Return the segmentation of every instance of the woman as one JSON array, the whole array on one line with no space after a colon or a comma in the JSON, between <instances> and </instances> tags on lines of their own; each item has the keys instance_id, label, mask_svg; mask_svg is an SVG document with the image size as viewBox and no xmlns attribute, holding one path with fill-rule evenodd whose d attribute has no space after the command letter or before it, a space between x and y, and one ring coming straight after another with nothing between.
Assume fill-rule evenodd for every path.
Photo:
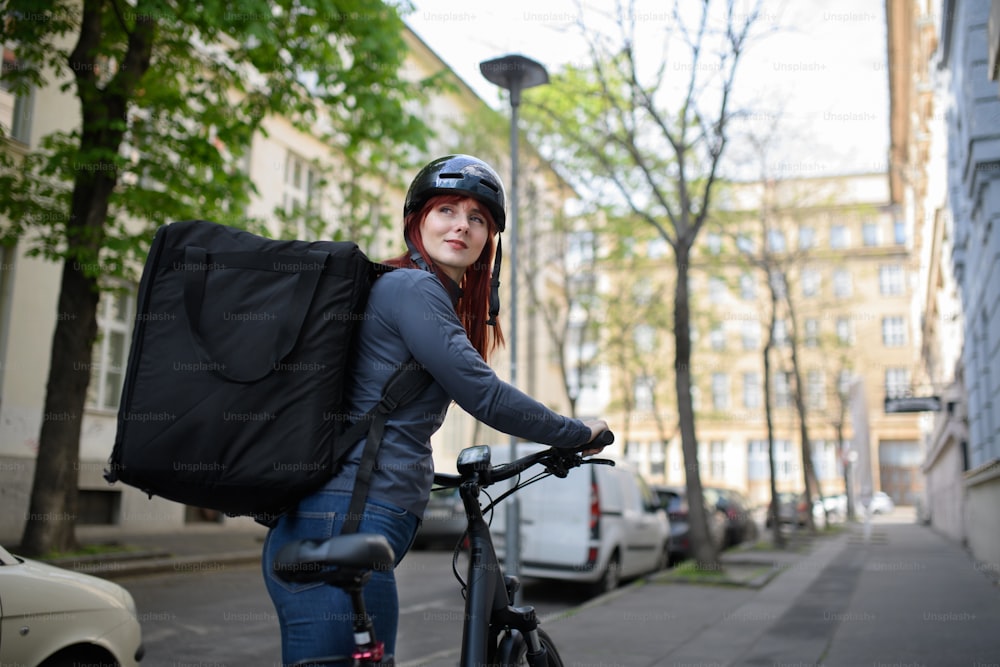
<instances>
[{"instance_id":1,"label":"woman","mask_svg":"<svg viewBox=\"0 0 1000 667\"><path fill-rule=\"evenodd\" d=\"M450 155L430 162L413 179L404 204L404 236L409 252L386 263L400 268L381 276L372 288L360 332L349 399L352 413L363 414L377 403L382 387L397 368L415 359L435 378L426 392L389 416L359 531L385 534L400 561L411 545L434 482L430 438L441 424L452 400L483 423L508 434L544 444L573 447L588 443L608 427L604 421L585 422L560 416L498 378L487 364L490 355L504 340L495 319L498 303L496 272L491 273L495 237L504 230L506 219L505 192L500 178L488 164L468 155ZM349 503L362 442L358 443L340 472L318 492L300 502L297 511L283 517L267 535L264 561L265 579L280 620L284 663L330 655L347 655L353 648L350 599L342 591L322 584L294 585L279 581L268 568L280 546L294 539L327 537L339 533ZM365 600L379 636L389 654L394 654L398 617L398 602L393 571L375 572L365 589Z\"/></svg>"}]
</instances>

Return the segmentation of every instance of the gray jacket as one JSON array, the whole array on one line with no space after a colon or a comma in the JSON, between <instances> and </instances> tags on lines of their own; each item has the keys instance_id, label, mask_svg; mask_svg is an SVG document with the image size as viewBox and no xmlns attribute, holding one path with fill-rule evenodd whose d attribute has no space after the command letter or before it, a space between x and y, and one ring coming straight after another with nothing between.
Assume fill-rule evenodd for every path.
<instances>
[{"instance_id":1,"label":"gray jacket","mask_svg":"<svg viewBox=\"0 0 1000 667\"><path fill-rule=\"evenodd\" d=\"M360 331L347 401L352 414L363 414L376 404L386 381L399 366L412 358L424 366L435 380L422 396L392 413L387 423L368 497L400 506L421 518L433 483L433 464L430 438L440 427L452 400L479 421L495 429L529 441L556 446L572 447L587 443L591 431L582 421L561 416L497 377L469 341L443 285L432 273L413 269L398 269L380 277L373 286ZM343 468L326 486L328 490L351 491L363 441L356 444Z\"/></svg>"}]
</instances>

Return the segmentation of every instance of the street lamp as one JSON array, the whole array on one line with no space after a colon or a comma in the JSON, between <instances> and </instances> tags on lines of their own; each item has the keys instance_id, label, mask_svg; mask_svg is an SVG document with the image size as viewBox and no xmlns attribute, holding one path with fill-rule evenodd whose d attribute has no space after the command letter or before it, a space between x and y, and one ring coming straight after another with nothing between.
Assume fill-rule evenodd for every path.
<instances>
[{"instance_id":1,"label":"street lamp","mask_svg":"<svg viewBox=\"0 0 1000 667\"><path fill-rule=\"evenodd\" d=\"M509 91L511 108L510 141L511 164L510 209L507 220L511 281L511 311L509 335L511 358L510 382L515 387L517 382L517 254L518 226L517 222L518 206L518 110L522 90L548 83L548 73L540 63L521 55L512 54L481 62L480 71L488 81ZM507 499L505 562L507 573L512 576L518 576L520 567L520 551L519 528L520 520L519 503L516 494ZM517 458L516 437L510 436L510 460ZM516 592L514 603L519 601L520 593Z\"/></svg>"}]
</instances>

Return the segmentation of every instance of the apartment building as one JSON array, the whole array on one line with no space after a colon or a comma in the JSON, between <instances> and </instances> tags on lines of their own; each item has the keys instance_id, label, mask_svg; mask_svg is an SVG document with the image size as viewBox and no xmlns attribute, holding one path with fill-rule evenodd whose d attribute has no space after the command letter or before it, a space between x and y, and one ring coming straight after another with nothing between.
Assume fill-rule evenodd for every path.
<instances>
[{"instance_id":1,"label":"apartment building","mask_svg":"<svg viewBox=\"0 0 1000 667\"><path fill-rule=\"evenodd\" d=\"M23 247L0 247L0 410L0 492L5 510L0 516L0 540L19 540L27 512L43 410L52 333L56 322L61 265L28 255ZM167 530L202 520L235 525L248 519L230 519L156 498L119 484L110 487L102 477L115 435L118 403L134 316L134 292L103 295L98 315L100 332L94 355L80 445L79 485L80 503L77 525L113 525L129 530ZM264 120L264 131L256 135L244 165L258 190L246 214L271 220L276 209L292 210L295 204L305 204L342 230L355 221L345 220L329 192L323 190L312 162L318 160L338 167L338 150L295 128L287 119L270 117ZM456 152L475 153L494 163L502 177L511 173L506 118L494 111L454 74L420 37L407 29L403 35L410 49L403 73L415 79L444 71L450 87L441 86L424 104L413 108L436 132L425 159ZM55 83L18 98L0 89L0 118L14 138L0 149L24 155L54 130L70 128L79 122L78 101ZM532 212L520 227L523 240L544 232L574 193L529 146L521 152L521 207ZM551 375L549 341L534 324L530 304L523 298L519 306L522 342L518 361L535 371L522 375L524 388L545 397L555 409L568 409L560 379ZM504 442L503 437L482 427L455 407L433 441L439 469L450 469L461 447L486 442ZM397 228L375 235L364 248L374 259L396 254L404 249ZM397 220L405 193L386 184L384 200L370 214L374 218L382 211ZM510 295L515 286L507 262L503 278L501 322L510 322ZM271 221L271 231L310 239L311 230L294 226L280 230L278 221ZM510 360L501 352L495 365L501 378L509 376ZM464 131L470 123L480 130L474 133ZM496 133L484 132L482 127L497 127Z\"/></svg>"},{"instance_id":2,"label":"apartment building","mask_svg":"<svg viewBox=\"0 0 1000 667\"><path fill-rule=\"evenodd\" d=\"M922 491L920 435L916 415L886 412L886 398L912 394L917 322L910 311L915 266L911 233L890 204L887 174L877 173L762 183L732 184L721 193L720 214L700 235L691 272L694 401L702 483L741 489L759 504L770 499L768 441L765 416L762 350L768 335L771 307L767 273L746 258L770 255L782 271L772 279L779 294L789 294L795 314L782 307L776 319L770 378L778 490L801 491L804 487L799 421L793 398L795 383L790 358L792 336L797 342L813 467L823 495L845 491L844 463L870 461L870 469L850 468L855 490L867 475L872 490L884 490L899 504L915 504ZM655 331L640 323L637 344L644 347L649 372L639 373L628 382L612 381L610 385L629 387L633 395L615 403L629 408L617 412L615 428L627 434L626 455L638 463L653 481L685 484L686 474L673 404L672 335L667 326ZM656 281L663 307L669 309L674 261L653 238L641 246L643 279ZM866 415L867 429L855 429L858 414ZM851 386L866 399L851 404ZM764 201L768 201L767 225L760 224Z\"/></svg>"},{"instance_id":3,"label":"apartment building","mask_svg":"<svg viewBox=\"0 0 1000 667\"><path fill-rule=\"evenodd\" d=\"M1000 242L993 226L1000 215L1000 150L997 140L1000 99L997 67L1000 57L1000 2L901 0L887 3L892 143L891 161L892 199L904 216L913 220L923 248L914 309L922 314L919 371L938 403L922 415L922 434L926 453L921 467L928 481L923 518L944 534L968 546L976 559L995 569L1000 561L1000 420L996 398L1000 389L997 269L1000 261Z\"/></svg>"}]
</instances>

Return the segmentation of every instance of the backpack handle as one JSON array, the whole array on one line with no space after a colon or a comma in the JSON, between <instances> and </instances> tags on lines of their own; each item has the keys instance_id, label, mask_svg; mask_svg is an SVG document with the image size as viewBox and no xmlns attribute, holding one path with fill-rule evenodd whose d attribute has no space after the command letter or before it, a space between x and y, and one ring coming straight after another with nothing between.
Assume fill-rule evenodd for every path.
<instances>
[{"instance_id":1,"label":"backpack handle","mask_svg":"<svg viewBox=\"0 0 1000 667\"><path fill-rule=\"evenodd\" d=\"M289 304L288 316L282 318L279 329L277 345L272 348L272 354L263 369L250 367L242 373L229 372L226 368L215 365L200 327L201 312L204 301L206 277L208 269L208 252L202 247L186 246L184 250L184 294L185 308L193 343L198 354L206 364L211 364L212 371L230 381L247 384L257 382L271 373L280 361L290 353L296 344L320 278L329 257L329 253L316 250L307 250L308 270L297 271L293 294ZM250 361L259 358L252 354Z\"/></svg>"}]
</instances>

